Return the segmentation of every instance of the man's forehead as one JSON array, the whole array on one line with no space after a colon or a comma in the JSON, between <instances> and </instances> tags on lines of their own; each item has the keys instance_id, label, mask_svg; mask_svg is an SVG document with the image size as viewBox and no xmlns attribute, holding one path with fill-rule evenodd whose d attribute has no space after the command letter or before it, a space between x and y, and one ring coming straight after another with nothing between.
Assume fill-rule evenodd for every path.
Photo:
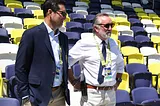
<instances>
[{"instance_id":1,"label":"man's forehead","mask_svg":"<svg viewBox=\"0 0 160 106\"><path fill-rule=\"evenodd\" d=\"M58 5L60 9L60 11L65 11L66 10L64 5L60 4Z\"/></svg>"},{"instance_id":2,"label":"man's forehead","mask_svg":"<svg viewBox=\"0 0 160 106\"><path fill-rule=\"evenodd\" d=\"M110 17L108 16L104 16L100 17L102 21L106 21L111 22L112 21Z\"/></svg>"}]
</instances>

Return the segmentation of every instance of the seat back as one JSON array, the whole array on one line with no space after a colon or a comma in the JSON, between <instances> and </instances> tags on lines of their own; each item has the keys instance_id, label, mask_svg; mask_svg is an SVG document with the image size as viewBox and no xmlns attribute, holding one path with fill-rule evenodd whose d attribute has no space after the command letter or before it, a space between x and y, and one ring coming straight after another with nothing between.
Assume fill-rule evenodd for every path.
<instances>
[{"instance_id":1,"label":"seat back","mask_svg":"<svg viewBox=\"0 0 160 106\"><path fill-rule=\"evenodd\" d=\"M118 87L119 90L125 90L129 93L130 93L129 82L129 77L128 73L124 72L122 75L122 81Z\"/></svg>"},{"instance_id":2,"label":"seat back","mask_svg":"<svg viewBox=\"0 0 160 106\"><path fill-rule=\"evenodd\" d=\"M20 104L18 100L14 98L0 98L0 105L3 106L20 106Z\"/></svg>"},{"instance_id":3,"label":"seat back","mask_svg":"<svg viewBox=\"0 0 160 106\"><path fill-rule=\"evenodd\" d=\"M133 103L136 104L141 104L143 101L151 99L158 99L158 94L155 88L149 87L138 87L140 88L136 88L132 90L131 95L132 93Z\"/></svg>"},{"instance_id":4,"label":"seat back","mask_svg":"<svg viewBox=\"0 0 160 106\"><path fill-rule=\"evenodd\" d=\"M133 88L142 87L152 87L152 73L148 72L137 72L133 73L133 80L134 78L133 83Z\"/></svg>"},{"instance_id":5,"label":"seat back","mask_svg":"<svg viewBox=\"0 0 160 106\"><path fill-rule=\"evenodd\" d=\"M123 90L117 90L116 93L116 103L125 102L130 102L131 101L130 98L129 93L127 91Z\"/></svg>"}]
</instances>

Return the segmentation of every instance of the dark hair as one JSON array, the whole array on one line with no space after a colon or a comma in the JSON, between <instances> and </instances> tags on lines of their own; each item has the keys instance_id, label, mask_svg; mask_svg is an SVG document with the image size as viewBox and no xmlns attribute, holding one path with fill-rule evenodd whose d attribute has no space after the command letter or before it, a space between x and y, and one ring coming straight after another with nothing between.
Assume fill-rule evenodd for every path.
<instances>
[{"instance_id":1,"label":"dark hair","mask_svg":"<svg viewBox=\"0 0 160 106\"><path fill-rule=\"evenodd\" d=\"M48 9L50 9L54 12L56 12L60 9L58 5L60 4L65 5L65 1L63 0L46 0L43 5L42 7L43 11L44 17L46 17L46 13L48 12Z\"/></svg>"}]
</instances>

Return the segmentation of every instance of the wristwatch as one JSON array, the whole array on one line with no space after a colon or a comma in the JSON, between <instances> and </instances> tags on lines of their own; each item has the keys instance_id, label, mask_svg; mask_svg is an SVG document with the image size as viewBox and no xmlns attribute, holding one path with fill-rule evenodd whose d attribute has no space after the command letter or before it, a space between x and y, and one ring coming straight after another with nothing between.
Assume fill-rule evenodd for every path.
<instances>
[{"instance_id":1,"label":"wristwatch","mask_svg":"<svg viewBox=\"0 0 160 106\"><path fill-rule=\"evenodd\" d=\"M116 78L116 81L120 83L122 82L122 79L120 78Z\"/></svg>"}]
</instances>

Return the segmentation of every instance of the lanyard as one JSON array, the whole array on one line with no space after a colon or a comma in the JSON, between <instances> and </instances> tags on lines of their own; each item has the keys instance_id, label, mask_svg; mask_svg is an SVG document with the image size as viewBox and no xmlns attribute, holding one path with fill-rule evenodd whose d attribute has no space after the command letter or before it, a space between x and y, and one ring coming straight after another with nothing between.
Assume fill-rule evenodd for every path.
<instances>
[{"instance_id":1,"label":"lanyard","mask_svg":"<svg viewBox=\"0 0 160 106\"><path fill-rule=\"evenodd\" d=\"M109 41L108 39L107 52L106 60L105 62L104 58L102 54L102 51L100 50L100 46L97 41L95 37L95 36L94 34L94 38L96 42L96 46L98 50L100 58L102 65L103 66L105 66L109 64L109 62L111 66L111 58L110 45Z\"/></svg>"},{"instance_id":2,"label":"lanyard","mask_svg":"<svg viewBox=\"0 0 160 106\"><path fill-rule=\"evenodd\" d=\"M59 51L59 57L60 65L64 64L63 63L62 58L62 50L60 46L60 40L58 35L59 45L59 49L60 53Z\"/></svg>"}]
</instances>

